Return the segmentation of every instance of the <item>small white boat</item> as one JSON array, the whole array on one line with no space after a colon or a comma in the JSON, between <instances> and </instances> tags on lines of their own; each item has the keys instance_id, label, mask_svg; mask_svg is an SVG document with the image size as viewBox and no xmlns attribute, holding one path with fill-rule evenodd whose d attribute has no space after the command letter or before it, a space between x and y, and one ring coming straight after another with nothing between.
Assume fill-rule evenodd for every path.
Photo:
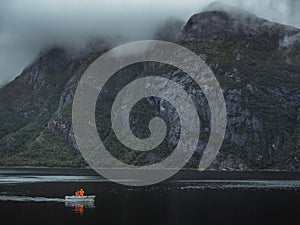
<instances>
[{"instance_id":1,"label":"small white boat","mask_svg":"<svg viewBox=\"0 0 300 225\"><path fill-rule=\"evenodd\" d=\"M94 201L96 196L94 195L84 196L80 197L82 196L76 196L72 195L74 196L65 196L65 201L80 202L88 202L86 201L90 202Z\"/></svg>"}]
</instances>

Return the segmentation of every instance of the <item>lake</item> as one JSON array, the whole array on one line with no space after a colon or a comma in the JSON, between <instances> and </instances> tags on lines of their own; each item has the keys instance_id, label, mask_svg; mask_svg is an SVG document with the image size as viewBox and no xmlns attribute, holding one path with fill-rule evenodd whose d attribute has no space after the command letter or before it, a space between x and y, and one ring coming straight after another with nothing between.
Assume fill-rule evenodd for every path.
<instances>
[{"instance_id":1,"label":"lake","mask_svg":"<svg viewBox=\"0 0 300 225\"><path fill-rule=\"evenodd\" d=\"M293 221L297 221L300 214L300 173L294 172L221 172L208 171L204 172L188 171L182 171L166 181L159 184L143 187L134 187L117 184L106 180L93 171L85 169L63 169L29 168L10 169L4 168L0 170L0 218L8 224L24 224L61 225L92 224L155 225L191 225L198 224L211 225L280 224L289 224ZM95 204L71 204L64 201L64 195L72 195L77 188L84 188L87 195L91 194L96 195Z\"/></svg>"}]
</instances>

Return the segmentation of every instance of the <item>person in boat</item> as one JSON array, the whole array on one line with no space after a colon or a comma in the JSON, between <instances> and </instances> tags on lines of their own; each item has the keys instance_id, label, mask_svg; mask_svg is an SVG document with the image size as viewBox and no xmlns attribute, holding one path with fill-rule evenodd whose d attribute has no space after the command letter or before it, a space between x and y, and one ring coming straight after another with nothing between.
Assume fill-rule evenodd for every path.
<instances>
[{"instance_id":1,"label":"person in boat","mask_svg":"<svg viewBox=\"0 0 300 225\"><path fill-rule=\"evenodd\" d=\"M79 195L80 197L84 197L84 190L81 188L79 191Z\"/></svg>"},{"instance_id":2,"label":"person in boat","mask_svg":"<svg viewBox=\"0 0 300 225\"><path fill-rule=\"evenodd\" d=\"M79 194L79 190L76 190L75 195L77 197L81 196Z\"/></svg>"}]
</instances>

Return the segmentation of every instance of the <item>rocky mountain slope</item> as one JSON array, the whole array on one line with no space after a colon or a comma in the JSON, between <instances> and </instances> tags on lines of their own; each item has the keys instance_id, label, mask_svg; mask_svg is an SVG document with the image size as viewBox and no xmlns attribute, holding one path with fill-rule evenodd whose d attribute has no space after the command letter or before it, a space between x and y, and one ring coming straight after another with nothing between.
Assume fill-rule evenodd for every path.
<instances>
[{"instance_id":1,"label":"rocky mountain slope","mask_svg":"<svg viewBox=\"0 0 300 225\"><path fill-rule=\"evenodd\" d=\"M226 102L228 118L226 136L221 150L211 169L245 170L270 169L300 170L300 30L267 21L250 14L224 11L209 11L194 15L189 19L175 42L188 48L198 54L212 69L221 85ZM47 49L12 82L0 89L0 165L69 166L86 166L77 148L74 140L71 123L71 107L76 86L82 74L95 59L110 48L102 42L92 42L85 51L75 56L67 50L57 47ZM138 103L133 109L131 117L131 127L135 135L141 138L149 136L148 123L153 116L160 116L166 120L169 127L166 140L155 150L148 153L140 153L127 149L118 142L110 126L110 108L117 93L126 84L138 77L153 75L166 77L180 83L192 97L197 107L202 126L198 148L187 167L194 168L198 163L210 132L210 113L209 108L200 88L185 74L176 68L156 63L139 63L122 69L106 84L98 99L96 121L99 126L99 135L111 153L120 160L138 165L157 162L169 155L178 142L178 116L174 108L165 101L157 98L148 98ZM170 35L160 35L165 39Z\"/></svg>"}]
</instances>

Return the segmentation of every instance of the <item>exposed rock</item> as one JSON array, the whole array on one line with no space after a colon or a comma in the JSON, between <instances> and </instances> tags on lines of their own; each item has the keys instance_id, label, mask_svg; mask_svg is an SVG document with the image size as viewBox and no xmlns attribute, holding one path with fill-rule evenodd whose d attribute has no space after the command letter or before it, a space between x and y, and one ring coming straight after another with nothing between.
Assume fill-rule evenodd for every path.
<instances>
[{"instance_id":1,"label":"exposed rock","mask_svg":"<svg viewBox=\"0 0 300 225\"><path fill-rule=\"evenodd\" d=\"M299 58L300 47L298 42L299 30L258 18L251 14L215 10L193 15L189 20L178 37L174 34L180 29L180 24L167 24L171 32L164 33L160 30L160 39L174 41L194 51L210 66L219 82L225 97L227 112L227 128L224 143L217 157L210 168L225 170L280 169L300 170L300 71ZM42 164L49 165L85 165L76 145L71 125L71 110L73 98L79 79L90 64L110 46L101 41L93 41L83 53L73 56L68 51L57 47L44 50L31 65L26 68L20 76L0 90L0 145L1 165L19 165L26 162L32 165ZM147 163L154 163L167 156L178 141L180 130L179 118L175 108L159 98L150 98L136 106L130 119L132 132L139 137L145 138L149 136L148 123L152 117L159 116L165 120L169 127L167 137L158 150L147 155L140 155L123 147L115 138L110 126L110 108L116 95L124 85L136 78L152 75L158 75L173 80L182 86L192 98L197 108L201 124L201 134L197 149L189 165L196 166L205 148L210 132L210 110L206 99L202 91L189 76L177 69L160 64L150 62L139 65L133 65L118 72L115 78L109 81L102 91L97 108L96 120L100 137L106 145L110 145L110 150L113 155L127 162L137 163L141 159ZM57 154L57 160L50 161L49 153ZM29 158L34 155L34 159Z\"/></svg>"}]
</instances>

